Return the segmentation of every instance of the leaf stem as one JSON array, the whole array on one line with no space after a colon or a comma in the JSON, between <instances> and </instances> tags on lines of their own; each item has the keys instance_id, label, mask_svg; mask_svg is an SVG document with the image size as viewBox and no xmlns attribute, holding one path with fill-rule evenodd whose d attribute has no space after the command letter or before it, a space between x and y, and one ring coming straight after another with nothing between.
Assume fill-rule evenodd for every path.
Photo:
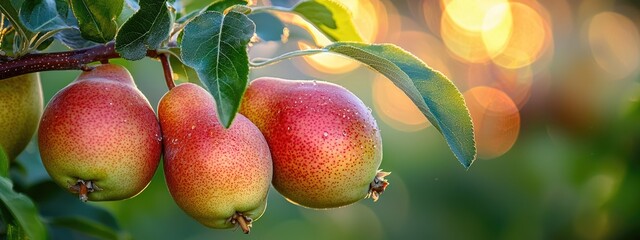
<instances>
[{"instance_id":1,"label":"leaf stem","mask_svg":"<svg viewBox=\"0 0 640 240\"><path fill-rule=\"evenodd\" d=\"M273 58L255 58L249 63L251 68L256 68L265 66L277 63L283 60L301 56L317 54L317 53L321 53L330 52L326 49L307 49L303 50L299 50L291 52L289 52Z\"/></svg>"},{"instance_id":2,"label":"leaf stem","mask_svg":"<svg viewBox=\"0 0 640 240\"><path fill-rule=\"evenodd\" d=\"M49 38L52 37L59 32L66 29L70 29L68 28L59 28L61 29L56 29L45 33L36 40L38 41L35 41L35 45L34 43L29 50L29 52L35 51L41 44Z\"/></svg>"},{"instance_id":3,"label":"leaf stem","mask_svg":"<svg viewBox=\"0 0 640 240\"><path fill-rule=\"evenodd\" d=\"M166 84L169 90L173 89L175 86L175 84L172 77L172 71L171 67L167 54L159 54L159 56L162 66Z\"/></svg>"},{"instance_id":4,"label":"leaf stem","mask_svg":"<svg viewBox=\"0 0 640 240\"><path fill-rule=\"evenodd\" d=\"M257 13L272 11L289 12L293 11L292 10L291 8L287 8L278 6L259 6L257 7L252 7L251 10L252 10L250 14Z\"/></svg>"}]
</instances>

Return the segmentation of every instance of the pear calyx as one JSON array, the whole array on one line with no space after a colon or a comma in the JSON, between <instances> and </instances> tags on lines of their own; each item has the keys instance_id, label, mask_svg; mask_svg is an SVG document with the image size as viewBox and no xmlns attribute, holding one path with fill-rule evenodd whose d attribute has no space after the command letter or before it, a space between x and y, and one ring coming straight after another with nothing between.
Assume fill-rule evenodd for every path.
<instances>
[{"instance_id":1,"label":"pear calyx","mask_svg":"<svg viewBox=\"0 0 640 240\"><path fill-rule=\"evenodd\" d=\"M70 191L79 195L79 199L83 202L87 202L88 200L88 193L89 193L102 190L102 188L98 187L94 182L90 180L86 181L81 179L78 179L74 185L69 184L69 191Z\"/></svg>"},{"instance_id":2,"label":"pear calyx","mask_svg":"<svg viewBox=\"0 0 640 240\"><path fill-rule=\"evenodd\" d=\"M377 173L373 180L370 184L370 188L368 193L366 197L368 198L372 198L374 202L377 202L380 196L385 190L388 185L389 185L388 181L384 178L392 173L390 172L384 172L380 169Z\"/></svg>"}]
</instances>

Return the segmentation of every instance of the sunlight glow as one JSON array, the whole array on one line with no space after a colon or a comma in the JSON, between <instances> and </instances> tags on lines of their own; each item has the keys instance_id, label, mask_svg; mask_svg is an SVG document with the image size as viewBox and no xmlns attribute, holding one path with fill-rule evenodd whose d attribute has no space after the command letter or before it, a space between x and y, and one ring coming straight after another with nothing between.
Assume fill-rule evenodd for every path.
<instances>
[{"instance_id":1,"label":"sunlight glow","mask_svg":"<svg viewBox=\"0 0 640 240\"><path fill-rule=\"evenodd\" d=\"M381 117L383 121L395 129L407 132L417 131L425 128L431 125L413 102L397 87L388 79L382 75L378 75L374 81L372 90L374 98L374 106L376 111Z\"/></svg>"},{"instance_id":2,"label":"sunlight glow","mask_svg":"<svg viewBox=\"0 0 640 240\"><path fill-rule=\"evenodd\" d=\"M487 87L475 87L464 93L464 98L471 115L474 127L474 132L476 136L477 151L479 158L488 159L499 157L508 151L514 144L518 136L520 128L520 118L519 111L515 104L508 95L498 89Z\"/></svg>"},{"instance_id":3,"label":"sunlight glow","mask_svg":"<svg viewBox=\"0 0 640 240\"><path fill-rule=\"evenodd\" d=\"M620 14L612 12L603 12L594 16L589 24L588 37L589 42L593 56L598 65L615 79L625 78L637 69L640 62L640 35L634 23L628 18Z\"/></svg>"}]
</instances>

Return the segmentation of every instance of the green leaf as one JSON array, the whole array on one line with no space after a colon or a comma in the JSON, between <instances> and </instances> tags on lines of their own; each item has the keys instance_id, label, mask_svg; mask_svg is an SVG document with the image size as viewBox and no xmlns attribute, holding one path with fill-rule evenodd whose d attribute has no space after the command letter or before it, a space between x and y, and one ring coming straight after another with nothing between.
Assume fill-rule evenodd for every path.
<instances>
[{"instance_id":1,"label":"green leaf","mask_svg":"<svg viewBox=\"0 0 640 240\"><path fill-rule=\"evenodd\" d=\"M362 38L359 34L352 20L352 15L346 7L336 1L330 0L312 0L308 1L302 1L293 7L292 11L302 16L315 26L332 41L344 41L363 42Z\"/></svg>"},{"instance_id":2,"label":"green leaf","mask_svg":"<svg viewBox=\"0 0 640 240\"><path fill-rule=\"evenodd\" d=\"M28 29L34 32L41 32L54 30L65 27L67 26L62 18L58 15L58 9L54 0L33 0L31 1L26 1L23 3L19 13L20 18Z\"/></svg>"},{"instance_id":3,"label":"green leaf","mask_svg":"<svg viewBox=\"0 0 640 240\"><path fill-rule=\"evenodd\" d=\"M6 207L17 222L24 230L29 238L35 240L46 239L47 235L46 230L39 217L37 209L31 200L25 195L13 191L13 186L10 180L6 178L0 177L0 201L2 202L2 206Z\"/></svg>"},{"instance_id":4,"label":"green leaf","mask_svg":"<svg viewBox=\"0 0 640 240\"><path fill-rule=\"evenodd\" d=\"M87 204L77 200L77 196L72 195L52 181L49 176L49 180L32 185L25 190L25 194L31 197L32 201L38 206L39 211L47 226L47 230L49 230L49 234L55 236L55 239L82 239L86 238L90 235L95 236L96 234L89 231L77 231L73 228L55 224L48 220L60 218L78 218L89 221L107 228L111 229L110 232L115 232L119 235L123 235L122 230L111 212L97 205ZM29 172L35 169L28 169Z\"/></svg>"},{"instance_id":5,"label":"green leaf","mask_svg":"<svg viewBox=\"0 0 640 240\"><path fill-rule=\"evenodd\" d=\"M54 37L48 37L47 39L43 41L40 45L37 46L37 50L40 51L42 51L46 49L53 43L54 39Z\"/></svg>"},{"instance_id":6,"label":"green leaf","mask_svg":"<svg viewBox=\"0 0 640 240\"><path fill-rule=\"evenodd\" d=\"M169 60L174 76L174 81L184 82L188 82L196 84L202 86L202 83L198 77L196 71L192 68L184 64L180 58L170 54L169 56ZM176 48L171 50L179 56L180 54L180 50Z\"/></svg>"},{"instance_id":7,"label":"green leaf","mask_svg":"<svg viewBox=\"0 0 640 240\"><path fill-rule=\"evenodd\" d=\"M23 37L27 39L29 39L34 34L21 22L18 12L14 6L10 1L2 0L4 1L0 1L0 11L11 23L19 34Z\"/></svg>"},{"instance_id":8,"label":"green leaf","mask_svg":"<svg viewBox=\"0 0 640 240\"><path fill-rule=\"evenodd\" d=\"M9 171L10 161L8 157L1 146L0 147L0 177L8 177L9 173Z\"/></svg>"},{"instance_id":9,"label":"green leaf","mask_svg":"<svg viewBox=\"0 0 640 240\"><path fill-rule=\"evenodd\" d=\"M247 5L249 1L245 0L214 0L216 1L212 1L212 3L206 7L205 11L213 11L222 12L226 9L232 6L237 5Z\"/></svg>"},{"instance_id":10,"label":"green leaf","mask_svg":"<svg viewBox=\"0 0 640 240\"><path fill-rule=\"evenodd\" d=\"M107 226L100 223L87 218L81 217L58 217L56 218L48 219L49 224L61 227L72 229L78 232L84 233L84 234L102 239L129 239L130 237L123 233L115 230Z\"/></svg>"},{"instance_id":11,"label":"green leaf","mask_svg":"<svg viewBox=\"0 0 640 240\"><path fill-rule=\"evenodd\" d=\"M194 11L198 12L202 9L209 5L213 2L221 1L225 1L223 0L209 0L205 1L199 0L184 0L182 1L184 8L184 12L190 13Z\"/></svg>"},{"instance_id":12,"label":"green leaf","mask_svg":"<svg viewBox=\"0 0 640 240\"><path fill-rule=\"evenodd\" d=\"M71 28L63 30L59 32L55 36L55 38L61 41L65 45L70 48L74 49L78 49L85 48L97 45L97 43L86 39L81 36L80 30L76 27L71 27Z\"/></svg>"},{"instance_id":13,"label":"green leaf","mask_svg":"<svg viewBox=\"0 0 640 240\"><path fill-rule=\"evenodd\" d=\"M4 21L11 23L17 33L12 33L3 37L2 42L2 53L8 56L16 56L20 55L25 54L31 39L34 35L34 33L28 30L28 28L24 25L20 19L19 14L15 7L21 5L20 1L12 4L12 1L0 0L0 12L10 21ZM11 37L11 39L7 38ZM8 43L12 43L9 45Z\"/></svg>"},{"instance_id":14,"label":"green leaf","mask_svg":"<svg viewBox=\"0 0 640 240\"><path fill-rule=\"evenodd\" d=\"M173 21L173 17L166 5L167 0L140 0L140 10L137 12L122 26L116 39L116 51L124 58L130 60L138 60L145 57L147 49L156 49L160 47L161 43L169 37L170 32Z\"/></svg>"},{"instance_id":15,"label":"green leaf","mask_svg":"<svg viewBox=\"0 0 640 240\"><path fill-rule=\"evenodd\" d=\"M226 9L232 6L240 5L245 6L248 4L248 0L214 0L208 3L210 4L205 6L201 6L199 5L202 3L206 3L206 1L201 1L203 2L198 1L196 5L194 2L190 2L187 6L186 10L196 9L188 13L181 15L179 19L175 22L181 23L185 22L198 15L206 11L215 11L223 13ZM194 8L194 6L199 6L198 8Z\"/></svg>"},{"instance_id":16,"label":"green leaf","mask_svg":"<svg viewBox=\"0 0 640 240\"><path fill-rule=\"evenodd\" d=\"M121 26L131 17L140 9L140 7L137 1L133 0L125 0L123 5L124 5L122 11L116 20L119 26Z\"/></svg>"},{"instance_id":17,"label":"green leaf","mask_svg":"<svg viewBox=\"0 0 640 240\"><path fill-rule=\"evenodd\" d=\"M214 97L220 122L226 127L230 126L236 114L247 85L249 72L247 46L255 31L255 24L244 14L232 11L225 15L219 12L208 11L195 18L185 27L181 45L181 56L185 64L195 69L204 86Z\"/></svg>"},{"instance_id":18,"label":"green leaf","mask_svg":"<svg viewBox=\"0 0 640 240\"><path fill-rule=\"evenodd\" d=\"M468 168L476 158L476 152L473 127L469 113L461 94L452 82L439 72L433 70L420 60L411 54L392 44L372 45L357 43L335 43L325 47L327 50L354 58L386 76L407 95L435 127L441 132L451 149L462 165Z\"/></svg>"},{"instance_id":19,"label":"green leaf","mask_svg":"<svg viewBox=\"0 0 640 240\"><path fill-rule=\"evenodd\" d=\"M72 11L78 21L78 25L83 38L96 42L103 43L110 41L115 37L117 30L117 24L116 20L123 8L123 0L70 0Z\"/></svg>"}]
</instances>

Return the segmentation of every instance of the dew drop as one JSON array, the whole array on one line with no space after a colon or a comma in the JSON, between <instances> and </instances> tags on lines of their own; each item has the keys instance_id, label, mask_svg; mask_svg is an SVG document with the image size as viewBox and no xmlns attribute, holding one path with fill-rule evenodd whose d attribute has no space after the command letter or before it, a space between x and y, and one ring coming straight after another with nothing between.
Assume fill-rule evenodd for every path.
<instances>
[{"instance_id":1,"label":"dew drop","mask_svg":"<svg viewBox=\"0 0 640 240\"><path fill-rule=\"evenodd\" d=\"M323 137L325 140L328 136L328 132L324 132L323 135Z\"/></svg>"},{"instance_id":2,"label":"dew drop","mask_svg":"<svg viewBox=\"0 0 640 240\"><path fill-rule=\"evenodd\" d=\"M187 133L189 134L186 136L191 137L191 133Z\"/></svg>"},{"instance_id":3,"label":"dew drop","mask_svg":"<svg viewBox=\"0 0 640 240\"><path fill-rule=\"evenodd\" d=\"M192 130L195 129L195 125L192 125L191 128Z\"/></svg>"},{"instance_id":4,"label":"dew drop","mask_svg":"<svg viewBox=\"0 0 640 240\"><path fill-rule=\"evenodd\" d=\"M343 136L347 136L347 132L343 130L342 134Z\"/></svg>"},{"instance_id":5,"label":"dew drop","mask_svg":"<svg viewBox=\"0 0 640 240\"><path fill-rule=\"evenodd\" d=\"M112 106L114 104L111 102L109 102L109 105Z\"/></svg>"},{"instance_id":6,"label":"dew drop","mask_svg":"<svg viewBox=\"0 0 640 240\"><path fill-rule=\"evenodd\" d=\"M289 125L287 128L287 131L291 131L291 127Z\"/></svg>"},{"instance_id":7,"label":"dew drop","mask_svg":"<svg viewBox=\"0 0 640 240\"><path fill-rule=\"evenodd\" d=\"M315 80L313 80L312 83L313 86L316 86L317 85L317 81Z\"/></svg>"}]
</instances>

